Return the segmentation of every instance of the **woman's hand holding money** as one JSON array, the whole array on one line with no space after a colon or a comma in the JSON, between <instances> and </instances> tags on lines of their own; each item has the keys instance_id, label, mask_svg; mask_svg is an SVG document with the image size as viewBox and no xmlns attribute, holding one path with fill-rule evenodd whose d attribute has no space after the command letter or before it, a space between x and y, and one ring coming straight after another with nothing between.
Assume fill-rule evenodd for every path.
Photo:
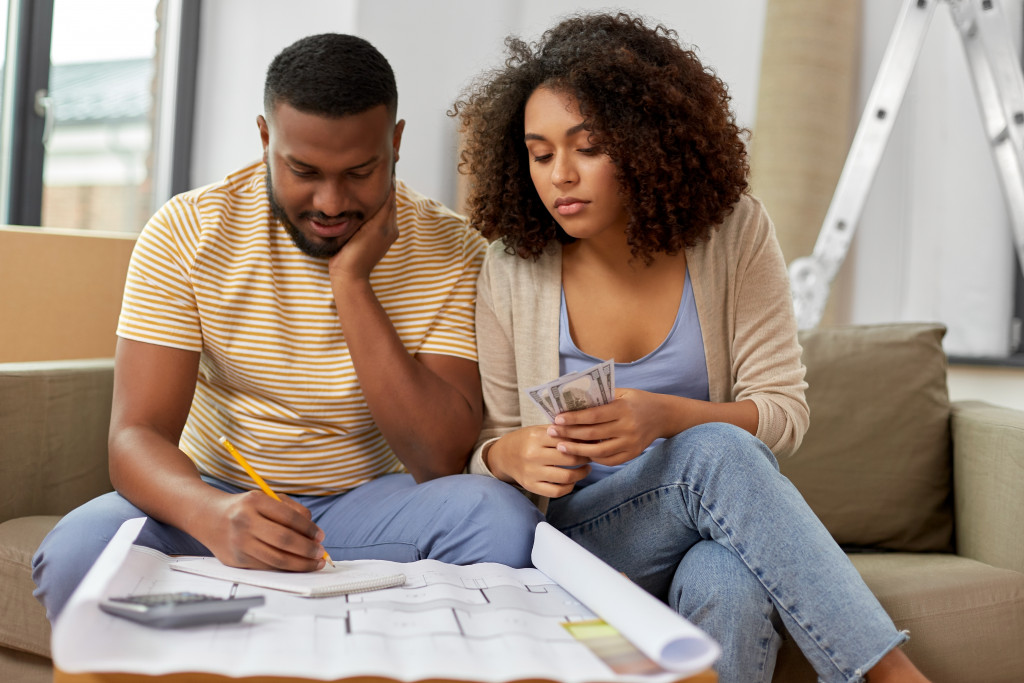
<instances>
[{"instance_id":1,"label":"woman's hand holding money","mask_svg":"<svg viewBox=\"0 0 1024 683\"><path fill-rule=\"evenodd\" d=\"M672 404L680 400L676 397L628 388L615 390L615 400L605 405L557 414L553 425L547 427L548 436L557 440L556 448L560 453L584 458L608 466L619 465L634 459L657 438L672 434L669 424L674 411Z\"/></svg>"},{"instance_id":2,"label":"woman's hand holding money","mask_svg":"<svg viewBox=\"0 0 1024 683\"><path fill-rule=\"evenodd\" d=\"M557 448L564 440L548 436L548 430L552 428L546 424L518 429L505 435L491 446L484 455L485 462L493 475L504 481L516 483L528 491L551 498L560 497L571 492L576 482L585 477L590 470L587 458L562 452Z\"/></svg>"}]
</instances>

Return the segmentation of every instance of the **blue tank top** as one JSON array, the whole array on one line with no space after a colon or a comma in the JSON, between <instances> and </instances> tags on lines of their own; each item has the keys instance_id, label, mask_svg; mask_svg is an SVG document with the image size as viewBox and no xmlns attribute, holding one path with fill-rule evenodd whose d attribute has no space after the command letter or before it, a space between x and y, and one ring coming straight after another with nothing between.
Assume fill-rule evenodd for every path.
<instances>
[{"instance_id":1,"label":"blue tank top","mask_svg":"<svg viewBox=\"0 0 1024 683\"><path fill-rule=\"evenodd\" d=\"M658 347L644 357L629 363L615 363L615 387L628 387L650 392L708 401L709 397L708 378L700 326L688 270L681 299L673 326L665 339ZM602 360L582 352L571 339L564 289L561 296L559 342L560 374L582 370ZM621 466L610 467L592 463L590 475L576 485L582 488L611 474ZM638 457L643 457L659 440L652 444Z\"/></svg>"}]
</instances>

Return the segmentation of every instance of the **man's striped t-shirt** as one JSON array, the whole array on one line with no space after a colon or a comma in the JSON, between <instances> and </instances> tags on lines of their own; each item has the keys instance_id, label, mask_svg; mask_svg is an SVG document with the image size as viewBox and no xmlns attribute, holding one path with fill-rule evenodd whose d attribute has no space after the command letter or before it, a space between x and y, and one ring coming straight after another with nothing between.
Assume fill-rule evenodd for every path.
<instances>
[{"instance_id":1,"label":"man's striped t-shirt","mask_svg":"<svg viewBox=\"0 0 1024 683\"><path fill-rule=\"evenodd\" d=\"M174 197L145 225L132 256L117 333L124 338L201 353L196 393L179 445L203 473L250 489L253 483L217 441L223 435L230 439L274 490L291 494L327 495L351 489L375 477L405 470L375 425L361 391L337 315L329 280L327 260L304 255L270 213L264 164L256 163L217 183ZM370 275L373 289L409 353L446 354L476 361L474 326L475 289L485 246L482 236L468 228L463 218L397 182L398 238Z\"/></svg>"}]
</instances>

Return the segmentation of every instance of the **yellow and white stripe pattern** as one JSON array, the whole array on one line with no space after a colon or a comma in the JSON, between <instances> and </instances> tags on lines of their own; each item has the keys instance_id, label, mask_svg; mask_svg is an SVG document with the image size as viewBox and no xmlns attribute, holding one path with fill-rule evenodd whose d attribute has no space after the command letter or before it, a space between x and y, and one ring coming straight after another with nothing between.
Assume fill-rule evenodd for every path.
<instances>
[{"instance_id":1,"label":"yellow and white stripe pattern","mask_svg":"<svg viewBox=\"0 0 1024 683\"><path fill-rule=\"evenodd\" d=\"M131 261L117 333L120 337L201 353L197 391L179 444L202 472L249 489L252 481L217 442L222 434L232 442L275 491L294 494L326 495L348 490L378 476L404 470L373 422L359 385L331 294L327 260L308 257L297 249L282 226L272 218L266 193L264 164L255 163L218 183L174 197L150 220L140 236ZM436 353L476 360L474 317L476 283L486 243L459 215L397 182L398 238L370 276L373 288L409 353Z\"/></svg>"}]
</instances>

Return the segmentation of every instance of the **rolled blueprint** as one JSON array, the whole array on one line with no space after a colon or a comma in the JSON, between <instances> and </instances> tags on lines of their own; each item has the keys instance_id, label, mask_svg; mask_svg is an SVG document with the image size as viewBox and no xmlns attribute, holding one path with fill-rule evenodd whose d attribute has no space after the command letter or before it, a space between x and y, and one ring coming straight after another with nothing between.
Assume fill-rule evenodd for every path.
<instances>
[{"instance_id":1,"label":"rolled blueprint","mask_svg":"<svg viewBox=\"0 0 1024 683\"><path fill-rule=\"evenodd\" d=\"M720 646L700 629L585 549L544 521L537 526L532 556L534 566L560 585L612 627L616 629L638 649L666 670L689 673L703 671L711 667L721 654Z\"/></svg>"}]
</instances>

